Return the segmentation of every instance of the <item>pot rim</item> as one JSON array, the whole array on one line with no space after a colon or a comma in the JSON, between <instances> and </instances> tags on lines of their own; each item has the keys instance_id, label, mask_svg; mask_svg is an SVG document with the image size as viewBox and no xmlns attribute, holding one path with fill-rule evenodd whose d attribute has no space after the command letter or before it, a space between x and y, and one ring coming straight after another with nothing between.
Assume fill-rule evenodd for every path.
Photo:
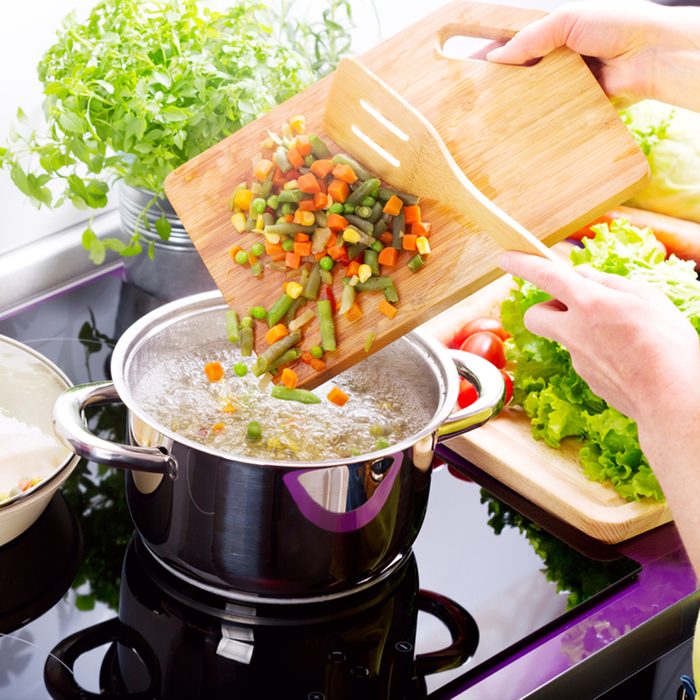
<instances>
[{"instance_id":1,"label":"pot rim","mask_svg":"<svg viewBox=\"0 0 700 700\"><path fill-rule=\"evenodd\" d=\"M66 447L66 456L50 475L32 487L0 502L0 512L29 500L38 493L44 491L51 486L58 480L62 481L67 478L66 471L76 465L79 458L70 448ZM37 350L9 336L0 334L0 344L10 345L32 356L46 366L64 385L64 391L74 385L63 370Z\"/></svg>"},{"instance_id":2,"label":"pot rim","mask_svg":"<svg viewBox=\"0 0 700 700\"><path fill-rule=\"evenodd\" d=\"M145 423L174 442L222 459L271 468L303 469L341 466L362 461L375 461L395 454L413 446L431 434L434 442L438 427L445 422L456 402L458 393L458 372L447 351L436 339L415 330L397 340L411 343L425 354L439 372L435 377L440 383L442 401L435 411L431 420L418 431L386 448L355 456L341 457L325 460L303 461L284 459L260 458L223 451L187 438L168 428L144 411L134 399L126 381L126 372L130 359L144 340L149 337L151 331L176 319L180 320L202 312L214 310L219 306L223 311L229 308L219 289L180 298L155 309L136 321L124 331L114 347L111 363L112 380L120 399L132 413Z\"/></svg>"}]
</instances>

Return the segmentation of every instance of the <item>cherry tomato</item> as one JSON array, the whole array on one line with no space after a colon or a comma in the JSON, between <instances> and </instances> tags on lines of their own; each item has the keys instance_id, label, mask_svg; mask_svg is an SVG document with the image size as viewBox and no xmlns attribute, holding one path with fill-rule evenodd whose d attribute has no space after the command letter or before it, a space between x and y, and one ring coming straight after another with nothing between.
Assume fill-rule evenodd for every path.
<instances>
[{"instance_id":1,"label":"cherry tomato","mask_svg":"<svg viewBox=\"0 0 700 700\"><path fill-rule=\"evenodd\" d=\"M460 347L460 350L472 353L481 356L490 362L499 369L503 369L506 363L503 342L499 336L489 331L477 331L467 337Z\"/></svg>"},{"instance_id":2,"label":"cherry tomato","mask_svg":"<svg viewBox=\"0 0 700 700\"><path fill-rule=\"evenodd\" d=\"M450 342L450 347L459 348L469 335L481 331L489 331L498 336L501 340L505 340L511 336L504 330L500 319L492 317L478 317L468 322L461 327Z\"/></svg>"},{"instance_id":3,"label":"cherry tomato","mask_svg":"<svg viewBox=\"0 0 700 700\"><path fill-rule=\"evenodd\" d=\"M507 405L510 401L512 397L513 393L513 382L511 377L508 373L503 370L501 370L505 385L505 390L504 405Z\"/></svg>"},{"instance_id":4,"label":"cherry tomato","mask_svg":"<svg viewBox=\"0 0 700 700\"><path fill-rule=\"evenodd\" d=\"M465 408L475 402L478 398L478 393L475 386L470 381L465 378L460 378L459 391L457 401L459 408Z\"/></svg>"}]
</instances>

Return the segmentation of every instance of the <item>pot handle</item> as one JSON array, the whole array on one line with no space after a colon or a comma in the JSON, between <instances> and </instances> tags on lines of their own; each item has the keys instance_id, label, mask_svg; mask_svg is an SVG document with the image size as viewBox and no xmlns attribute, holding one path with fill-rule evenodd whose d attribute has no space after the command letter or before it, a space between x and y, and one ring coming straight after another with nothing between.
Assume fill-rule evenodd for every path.
<instances>
[{"instance_id":1,"label":"pot handle","mask_svg":"<svg viewBox=\"0 0 700 700\"><path fill-rule=\"evenodd\" d=\"M451 349L449 353L456 366L459 375L466 378L476 386L479 397L475 402L465 408L452 413L442 425L437 429L438 441L457 436L482 425L497 415L504 405L505 389L505 382L499 369L485 359L472 353Z\"/></svg>"},{"instance_id":2,"label":"pot handle","mask_svg":"<svg viewBox=\"0 0 700 700\"><path fill-rule=\"evenodd\" d=\"M157 697L160 686L160 666L154 653L140 634L115 617L74 633L59 643L48 656L44 668L44 678L46 687L53 700L73 700L77 698L84 700L116 700L120 698L128 698L132 700L152 700ZM136 653L148 670L150 681L148 690L125 694L107 692L93 693L82 688L77 682L74 675L74 665L81 656L110 642L119 642Z\"/></svg>"},{"instance_id":3,"label":"pot handle","mask_svg":"<svg viewBox=\"0 0 700 700\"><path fill-rule=\"evenodd\" d=\"M95 462L126 469L166 475L176 479L178 466L176 459L162 447L142 447L117 444L96 436L88 429L82 411L87 407L107 403L115 403L121 401L112 381L104 381L73 386L62 393L55 402L53 410L53 422L55 431L58 437L77 454Z\"/></svg>"},{"instance_id":4,"label":"pot handle","mask_svg":"<svg viewBox=\"0 0 700 700\"><path fill-rule=\"evenodd\" d=\"M431 591L422 589L418 591L417 602L418 609L439 619L449 630L452 640L450 645L437 651L418 654L415 660L416 673L423 676L459 667L474 656L479 642L479 628L472 615L463 607L451 599Z\"/></svg>"}]
</instances>

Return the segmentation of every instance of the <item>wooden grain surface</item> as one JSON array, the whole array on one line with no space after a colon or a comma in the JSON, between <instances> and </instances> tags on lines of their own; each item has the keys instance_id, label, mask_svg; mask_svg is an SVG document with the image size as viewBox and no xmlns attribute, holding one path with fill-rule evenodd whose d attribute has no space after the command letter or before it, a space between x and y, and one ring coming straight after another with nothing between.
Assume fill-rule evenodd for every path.
<instances>
[{"instance_id":1,"label":"wooden grain surface","mask_svg":"<svg viewBox=\"0 0 700 700\"><path fill-rule=\"evenodd\" d=\"M496 419L476 430L448 441L446 446L507 486L545 510L597 540L610 544L618 543L672 520L668 506L652 500L631 503L619 496L611 485L592 481L585 476L577 455L582 443L574 439L565 439L558 450L532 437L529 418L519 409L507 408ZM501 300L507 295L512 283L510 277L502 276L445 313L425 324L421 329L443 341L447 340L462 323L482 315L498 316Z\"/></svg>"},{"instance_id":2,"label":"wooden grain surface","mask_svg":"<svg viewBox=\"0 0 700 700\"><path fill-rule=\"evenodd\" d=\"M502 66L475 59L446 59L440 48L449 37L462 34L503 41L542 13L534 10L454 1L364 54L359 59L430 120L469 179L488 197L541 240L550 245L629 196L648 180L648 164L580 56L565 49L557 50L532 67ZM172 172L165 184L166 193L229 305L244 313L253 304L269 305L281 294L285 273L266 270L262 281L232 263L227 250L235 244L248 248L256 238L254 234L238 235L231 226L227 201L236 183L250 181L252 164L268 128L276 129L293 114L305 114L308 130L324 137L322 125L325 102L332 79L330 75ZM416 275L401 265L393 273L400 297L399 312L391 322L377 311L377 295L359 295L364 317L352 324L343 317L337 319L338 352L327 355L327 371L312 374L304 364L299 366L301 381L313 386L363 358L365 338L370 331L376 334L373 352L488 283L500 273L495 265L500 248L487 234L437 201L423 200L423 218L434 225L430 240L433 253ZM304 348L319 341L315 320L306 328ZM264 325L257 323L256 348L264 348Z\"/></svg>"}]
</instances>

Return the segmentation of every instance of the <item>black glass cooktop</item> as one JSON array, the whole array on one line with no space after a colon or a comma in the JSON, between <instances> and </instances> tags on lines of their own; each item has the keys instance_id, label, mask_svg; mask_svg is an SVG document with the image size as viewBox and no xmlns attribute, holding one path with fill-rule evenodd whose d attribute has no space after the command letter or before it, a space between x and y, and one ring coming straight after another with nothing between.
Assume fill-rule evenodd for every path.
<instances>
[{"instance_id":1,"label":"black glass cooktop","mask_svg":"<svg viewBox=\"0 0 700 700\"><path fill-rule=\"evenodd\" d=\"M54 697L82 696L83 690L141 697L279 697L311 699L453 697L443 689L473 677L545 635L553 627L620 586L630 585L640 566L606 548L570 546L474 482L457 466L435 465L427 514L413 553L385 582L331 607L304 607L287 610L237 608L178 586L144 550L135 534L124 498L124 475L83 460L37 523L19 538L0 549L0 699L37 700L51 696L45 680L45 665L54 650L46 672ZM108 378L111 349L124 328L161 302L124 283L118 273L110 273L0 321L0 332L30 345L58 364L76 384ZM91 409L89 418L94 431L115 440L124 439L125 410L117 404Z\"/></svg>"}]
</instances>

